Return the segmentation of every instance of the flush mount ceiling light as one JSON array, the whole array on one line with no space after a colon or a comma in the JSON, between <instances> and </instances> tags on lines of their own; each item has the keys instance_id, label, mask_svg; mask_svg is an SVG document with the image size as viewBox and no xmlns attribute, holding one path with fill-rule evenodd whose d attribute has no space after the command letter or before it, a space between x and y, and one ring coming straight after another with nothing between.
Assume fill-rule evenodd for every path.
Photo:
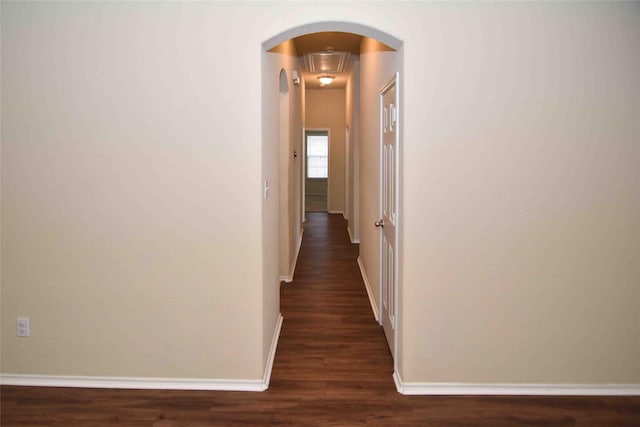
<instances>
[{"instance_id":1,"label":"flush mount ceiling light","mask_svg":"<svg viewBox=\"0 0 640 427\"><path fill-rule=\"evenodd\" d=\"M322 76L318 77L318 81L319 80L321 85L324 86L331 84L334 79L334 77L332 76Z\"/></svg>"}]
</instances>

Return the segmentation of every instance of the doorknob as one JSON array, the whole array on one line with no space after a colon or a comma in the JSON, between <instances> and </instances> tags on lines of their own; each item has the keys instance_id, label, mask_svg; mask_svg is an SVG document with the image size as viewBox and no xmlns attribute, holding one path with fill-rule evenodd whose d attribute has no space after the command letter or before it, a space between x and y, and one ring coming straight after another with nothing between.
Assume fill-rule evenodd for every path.
<instances>
[{"instance_id":1,"label":"doorknob","mask_svg":"<svg viewBox=\"0 0 640 427\"><path fill-rule=\"evenodd\" d=\"M383 219L379 219L381 220L375 222L375 226L378 227L384 227L384 223Z\"/></svg>"}]
</instances>

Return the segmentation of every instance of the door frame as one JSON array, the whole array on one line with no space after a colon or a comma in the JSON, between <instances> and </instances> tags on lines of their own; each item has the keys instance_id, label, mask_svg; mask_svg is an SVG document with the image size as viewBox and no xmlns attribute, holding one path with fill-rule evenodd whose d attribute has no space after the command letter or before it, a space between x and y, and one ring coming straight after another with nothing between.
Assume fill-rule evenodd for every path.
<instances>
[{"instance_id":1,"label":"door frame","mask_svg":"<svg viewBox=\"0 0 640 427\"><path fill-rule=\"evenodd\" d=\"M394 260L394 276L395 285L393 291L393 311L394 315L392 328L393 330L393 346L394 372L397 372L396 359L398 348L398 341L397 337L398 325L398 309L399 269L398 269L400 254L398 242L399 238L400 214L400 153L401 149L400 144L400 79L399 72L395 72L392 78L385 83L379 92L378 98L379 100L378 104L380 118L379 139L379 218L383 217L383 192L384 134L384 96L388 90L395 86L396 123L395 144L396 148L394 173L395 209L396 211L394 241L393 243L395 255ZM384 291L383 272L384 256L383 239L379 238L379 298L380 304L378 308L379 312L379 323L382 327L384 319ZM381 233L385 232L381 229Z\"/></svg>"},{"instance_id":2,"label":"door frame","mask_svg":"<svg viewBox=\"0 0 640 427\"><path fill-rule=\"evenodd\" d=\"M302 174L303 184L302 188L303 192L302 194L303 206L304 222L306 222L306 183L307 177L306 173L307 167L307 139L308 133L326 133L328 138L328 147L327 156L328 160L327 171L327 198L326 202L327 206L327 212L329 212L329 205L331 178L331 133L330 128L303 128L303 140L302 149L303 153L302 164Z\"/></svg>"},{"instance_id":3,"label":"door frame","mask_svg":"<svg viewBox=\"0 0 640 427\"><path fill-rule=\"evenodd\" d=\"M345 196L344 201L344 210L343 217L348 221L350 214L350 202L351 198L350 189L350 181L349 177L350 171L350 155L349 153L351 144L350 141L350 129L348 125L345 128L345 150L344 157L345 161L344 182L344 192Z\"/></svg>"}]
</instances>

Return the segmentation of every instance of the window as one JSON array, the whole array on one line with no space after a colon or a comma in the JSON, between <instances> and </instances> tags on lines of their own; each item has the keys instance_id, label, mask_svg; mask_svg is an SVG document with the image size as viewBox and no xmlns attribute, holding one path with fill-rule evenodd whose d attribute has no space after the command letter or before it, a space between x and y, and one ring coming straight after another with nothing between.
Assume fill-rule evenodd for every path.
<instances>
[{"instance_id":1,"label":"window","mask_svg":"<svg viewBox=\"0 0 640 427\"><path fill-rule=\"evenodd\" d=\"M307 135L306 151L307 159L307 178L328 178L328 134L322 135Z\"/></svg>"}]
</instances>

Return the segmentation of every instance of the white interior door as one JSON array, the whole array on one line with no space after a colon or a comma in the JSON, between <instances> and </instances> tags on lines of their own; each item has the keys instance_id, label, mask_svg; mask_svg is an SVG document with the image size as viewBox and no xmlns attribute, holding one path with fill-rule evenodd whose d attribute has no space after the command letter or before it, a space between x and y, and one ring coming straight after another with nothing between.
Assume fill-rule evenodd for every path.
<instances>
[{"instance_id":1,"label":"white interior door","mask_svg":"<svg viewBox=\"0 0 640 427\"><path fill-rule=\"evenodd\" d=\"M381 202L381 219L375 224L380 228L381 236L380 258L381 274L381 322L392 354L395 358L396 326L397 266L398 262L397 255L398 187L398 101L397 80L397 75L380 91L381 129L380 198Z\"/></svg>"}]
</instances>

